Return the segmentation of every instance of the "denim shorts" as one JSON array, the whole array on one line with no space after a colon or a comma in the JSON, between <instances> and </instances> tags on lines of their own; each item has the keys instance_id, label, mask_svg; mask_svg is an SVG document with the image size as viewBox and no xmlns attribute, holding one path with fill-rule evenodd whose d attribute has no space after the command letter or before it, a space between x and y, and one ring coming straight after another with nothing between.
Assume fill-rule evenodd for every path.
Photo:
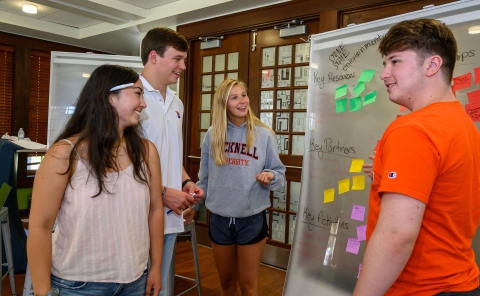
<instances>
[{"instance_id":1,"label":"denim shorts","mask_svg":"<svg viewBox=\"0 0 480 296\"><path fill-rule=\"evenodd\" d=\"M436 295L443 296L480 296L480 289L478 286L477 288L471 291L463 292L444 292L436 294Z\"/></svg>"},{"instance_id":2,"label":"denim shorts","mask_svg":"<svg viewBox=\"0 0 480 296\"><path fill-rule=\"evenodd\" d=\"M62 279L51 274L51 284L52 288L58 288L61 296L76 296L80 295L89 296L100 296L98 295L107 296L109 295L114 296L144 296L146 287L147 269L145 271L140 277L140 278L130 283L122 284L118 283L98 282L85 282L73 281Z\"/></svg>"},{"instance_id":3,"label":"denim shorts","mask_svg":"<svg viewBox=\"0 0 480 296\"><path fill-rule=\"evenodd\" d=\"M251 245L259 242L268 236L268 226L266 220L266 210L259 213L245 218L228 218L210 212L209 234L211 241L218 245L231 245L235 244L242 245Z\"/></svg>"}]
</instances>

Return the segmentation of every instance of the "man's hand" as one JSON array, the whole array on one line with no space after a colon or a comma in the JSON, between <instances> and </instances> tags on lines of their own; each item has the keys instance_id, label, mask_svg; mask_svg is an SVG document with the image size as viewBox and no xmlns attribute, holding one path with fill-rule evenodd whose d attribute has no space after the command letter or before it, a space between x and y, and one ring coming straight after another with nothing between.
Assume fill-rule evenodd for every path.
<instances>
[{"instance_id":1,"label":"man's hand","mask_svg":"<svg viewBox=\"0 0 480 296\"><path fill-rule=\"evenodd\" d=\"M373 178L373 163L369 163L371 164L365 164L361 167L364 169L364 173L366 173L372 180ZM374 151L374 155L370 155L369 158L369 159L374 160L375 154L376 154Z\"/></svg>"},{"instance_id":2,"label":"man's hand","mask_svg":"<svg viewBox=\"0 0 480 296\"><path fill-rule=\"evenodd\" d=\"M195 203L195 199L190 194L168 187L163 198L163 205L168 208L174 211L177 215L181 215L182 211L186 209Z\"/></svg>"},{"instance_id":3,"label":"man's hand","mask_svg":"<svg viewBox=\"0 0 480 296\"><path fill-rule=\"evenodd\" d=\"M257 181L258 181L262 184L266 186L268 186L274 178L274 174L270 172L260 172L256 177Z\"/></svg>"},{"instance_id":4,"label":"man's hand","mask_svg":"<svg viewBox=\"0 0 480 296\"><path fill-rule=\"evenodd\" d=\"M183 188L183 192L187 193L194 198L194 200L193 204L196 204L204 195L204 191L193 182L187 182Z\"/></svg>"}]
</instances>

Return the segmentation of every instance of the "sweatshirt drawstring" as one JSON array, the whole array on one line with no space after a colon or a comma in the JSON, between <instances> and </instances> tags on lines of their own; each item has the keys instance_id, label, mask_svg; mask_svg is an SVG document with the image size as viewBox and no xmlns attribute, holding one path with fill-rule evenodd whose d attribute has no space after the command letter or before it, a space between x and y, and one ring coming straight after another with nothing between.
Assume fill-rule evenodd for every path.
<instances>
[{"instance_id":1,"label":"sweatshirt drawstring","mask_svg":"<svg viewBox=\"0 0 480 296\"><path fill-rule=\"evenodd\" d=\"M232 218L230 218L229 226L229 228L232 223L235 225L235 218L230 217Z\"/></svg>"}]
</instances>

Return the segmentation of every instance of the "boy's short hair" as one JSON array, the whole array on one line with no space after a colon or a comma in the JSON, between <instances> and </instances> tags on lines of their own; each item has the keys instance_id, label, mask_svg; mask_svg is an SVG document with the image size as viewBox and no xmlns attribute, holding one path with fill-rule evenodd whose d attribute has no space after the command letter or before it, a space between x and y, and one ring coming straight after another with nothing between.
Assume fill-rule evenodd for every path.
<instances>
[{"instance_id":1,"label":"boy's short hair","mask_svg":"<svg viewBox=\"0 0 480 296\"><path fill-rule=\"evenodd\" d=\"M170 46L181 52L187 52L189 48L188 43L185 37L177 32L171 29L162 27L158 27L150 30L143 39L141 45L141 59L144 66L148 61L148 57L151 51L153 50L162 57L169 46Z\"/></svg>"},{"instance_id":2,"label":"boy's short hair","mask_svg":"<svg viewBox=\"0 0 480 296\"><path fill-rule=\"evenodd\" d=\"M443 62L441 69L449 85L451 82L457 56L457 45L456 40L450 28L442 22L434 19L416 19L403 21L391 27L381 41L378 49L383 57L394 51L414 50L420 57L422 63L426 57L433 55L438 55L442 58Z\"/></svg>"}]
</instances>

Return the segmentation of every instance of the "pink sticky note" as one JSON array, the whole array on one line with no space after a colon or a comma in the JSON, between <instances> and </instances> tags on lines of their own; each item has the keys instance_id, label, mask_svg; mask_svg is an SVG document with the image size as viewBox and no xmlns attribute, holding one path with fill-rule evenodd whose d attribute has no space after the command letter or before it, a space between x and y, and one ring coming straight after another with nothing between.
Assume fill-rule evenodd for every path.
<instances>
[{"instance_id":1,"label":"pink sticky note","mask_svg":"<svg viewBox=\"0 0 480 296\"><path fill-rule=\"evenodd\" d=\"M480 121L480 104L476 103L477 104L467 104L465 105L465 109L469 117L474 121Z\"/></svg>"},{"instance_id":2,"label":"pink sticky note","mask_svg":"<svg viewBox=\"0 0 480 296\"><path fill-rule=\"evenodd\" d=\"M474 69L475 77L475 84L476 84L480 83L480 67L478 67Z\"/></svg>"},{"instance_id":3,"label":"pink sticky note","mask_svg":"<svg viewBox=\"0 0 480 296\"><path fill-rule=\"evenodd\" d=\"M400 105L400 112L402 112L408 109L404 106Z\"/></svg>"},{"instance_id":4,"label":"pink sticky note","mask_svg":"<svg viewBox=\"0 0 480 296\"><path fill-rule=\"evenodd\" d=\"M468 87L471 86L472 82L472 75L471 73L467 73L467 74L453 78L454 84L452 87L452 89L454 92Z\"/></svg>"},{"instance_id":5,"label":"pink sticky note","mask_svg":"<svg viewBox=\"0 0 480 296\"><path fill-rule=\"evenodd\" d=\"M367 225L363 225L361 226L357 226L357 240L360 241L365 241L366 239L366 231Z\"/></svg>"},{"instance_id":6,"label":"pink sticky note","mask_svg":"<svg viewBox=\"0 0 480 296\"><path fill-rule=\"evenodd\" d=\"M475 90L477 91L474 91L467 93L468 100L470 104L479 104L480 102L480 90Z\"/></svg>"},{"instance_id":7,"label":"pink sticky note","mask_svg":"<svg viewBox=\"0 0 480 296\"><path fill-rule=\"evenodd\" d=\"M359 278L362 267L362 263L359 263L359 268L357 278Z\"/></svg>"},{"instance_id":8,"label":"pink sticky note","mask_svg":"<svg viewBox=\"0 0 480 296\"><path fill-rule=\"evenodd\" d=\"M360 221L364 221L365 209L365 207L363 206L357 205L353 205L351 217L351 219Z\"/></svg>"},{"instance_id":9,"label":"pink sticky note","mask_svg":"<svg viewBox=\"0 0 480 296\"><path fill-rule=\"evenodd\" d=\"M357 239L353 238L348 238L348 240L346 250L347 252L355 254L358 254L360 246L360 242Z\"/></svg>"}]
</instances>

